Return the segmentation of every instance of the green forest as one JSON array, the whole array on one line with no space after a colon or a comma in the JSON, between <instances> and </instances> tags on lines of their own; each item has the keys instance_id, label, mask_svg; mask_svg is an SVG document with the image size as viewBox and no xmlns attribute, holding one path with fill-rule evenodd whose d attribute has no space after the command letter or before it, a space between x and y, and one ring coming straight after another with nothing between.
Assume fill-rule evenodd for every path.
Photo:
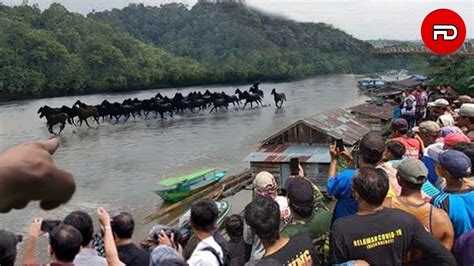
<instances>
[{"instance_id":1,"label":"green forest","mask_svg":"<svg viewBox=\"0 0 474 266\"><path fill-rule=\"evenodd\" d=\"M378 57L370 44L359 40L329 25L321 23L301 23L268 15L238 4L211 4L201 3L189 8L180 4L169 4L158 7L149 7L142 5L131 5L123 9L90 14L86 17L69 11L60 4L53 4L47 9L42 11L36 7L26 6L9 7L0 4L0 99L4 100L145 89L203 84L250 82L256 80L289 80L318 74L339 73L364 73L404 67L424 63L418 58L386 56Z\"/></svg>"}]
</instances>

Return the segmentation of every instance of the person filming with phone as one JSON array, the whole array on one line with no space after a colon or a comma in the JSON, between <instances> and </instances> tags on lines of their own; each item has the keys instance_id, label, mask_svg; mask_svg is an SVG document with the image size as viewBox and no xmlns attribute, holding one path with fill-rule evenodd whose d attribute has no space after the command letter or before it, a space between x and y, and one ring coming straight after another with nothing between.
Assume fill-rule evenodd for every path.
<instances>
[{"instance_id":1,"label":"person filming with phone","mask_svg":"<svg viewBox=\"0 0 474 266\"><path fill-rule=\"evenodd\" d=\"M37 241L41 235L48 232L49 240L48 253L52 262L48 265L73 265L73 262L76 256L80 251L82 242L82 237L80 232L75 227L61 223L57 221L49 221L38 218L34 220L29 229L27 245L24 254L23 265L29 265L38 264L35 260L35 253Z\"/></svg>"}]
</instances>

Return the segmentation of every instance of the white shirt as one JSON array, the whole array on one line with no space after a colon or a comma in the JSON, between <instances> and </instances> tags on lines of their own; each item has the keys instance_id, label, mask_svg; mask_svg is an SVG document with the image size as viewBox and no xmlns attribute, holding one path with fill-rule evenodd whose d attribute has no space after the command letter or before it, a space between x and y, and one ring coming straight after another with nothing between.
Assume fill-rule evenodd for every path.
<instances>
[{"instance_id":1,"label":"white shirt","mask_svg":"<svg viewBox=\"0 0 474 266\"><path fill-rule=\"evenodd\" d=\"M211 235L210 237L206 238L199 242L191 256L187 262L191 266L219 266L219 262L216 257L213 253L204 249L208 247L212 247L219 255L221 261L223 261L223 251L221 247L214 239Z\"/></svg>"}]
</instances>

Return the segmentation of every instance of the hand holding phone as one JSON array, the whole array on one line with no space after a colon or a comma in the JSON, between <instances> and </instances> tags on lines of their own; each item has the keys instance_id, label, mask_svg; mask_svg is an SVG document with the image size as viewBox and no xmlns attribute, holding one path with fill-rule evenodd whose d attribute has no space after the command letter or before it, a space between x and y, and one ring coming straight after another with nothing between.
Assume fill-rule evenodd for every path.
<instances>
[{"instance_id":1,"label":"hand holding phone","mask_svg":"<svg viewBox=\"0 0 474 266\"><path fill-rule=\"evenodd\" d=\"M55 228L61 224L61 221L59 220L43 220L41 224L41 231L46 232L44 233L48 233L50 232Z\"/></svg>"}]
</instances>

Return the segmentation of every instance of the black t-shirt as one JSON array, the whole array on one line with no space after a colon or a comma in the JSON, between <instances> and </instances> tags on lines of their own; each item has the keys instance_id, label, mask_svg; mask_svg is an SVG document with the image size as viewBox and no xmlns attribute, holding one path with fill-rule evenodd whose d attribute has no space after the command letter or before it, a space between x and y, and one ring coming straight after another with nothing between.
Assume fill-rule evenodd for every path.
<instances>
[{"instance_id":1,"label":"black t-shirt","mask_svg":"<svg viewBox=\"0 0 474 266\"><path fill-rule=\"evenodd\" d=\"M149 265L150 255L149 253L139 248L134 244L127 244L125 245L121 245L117 247L119 257L120 261L121 261L128 266L138 266Z\"/></svg>"},{"instance_id":2,"label":"black t-shirt","mask_svg":"<svg viewBox=\"0 0 474 266\"><path fill-rule=\"evenodd\" d=\"M338 219L333 225L331 232L331 259L333 263L342 263L348 261L359 259L367 261L371 265L401 265L409 249L416 248L424 251L428 258L434 261L436 265L456 265L453 256L431 234L427 232L414 216L397 209L384 209L376 213L367 215L354 215Z\"/></svg>"},{"instance_id":3,"label":"black t-shirt","mask_svg":"<svg viewBox=\"0 0 474 266\"><path fill-rule=\"evenodd\" d=\"M257 265L295 265L304 266L319 265L314 246L311 240L308 236L303 234L299 234L291 238L287 244L277 252L265 257L258 262Z\"/></svg>"}]
</instances>

